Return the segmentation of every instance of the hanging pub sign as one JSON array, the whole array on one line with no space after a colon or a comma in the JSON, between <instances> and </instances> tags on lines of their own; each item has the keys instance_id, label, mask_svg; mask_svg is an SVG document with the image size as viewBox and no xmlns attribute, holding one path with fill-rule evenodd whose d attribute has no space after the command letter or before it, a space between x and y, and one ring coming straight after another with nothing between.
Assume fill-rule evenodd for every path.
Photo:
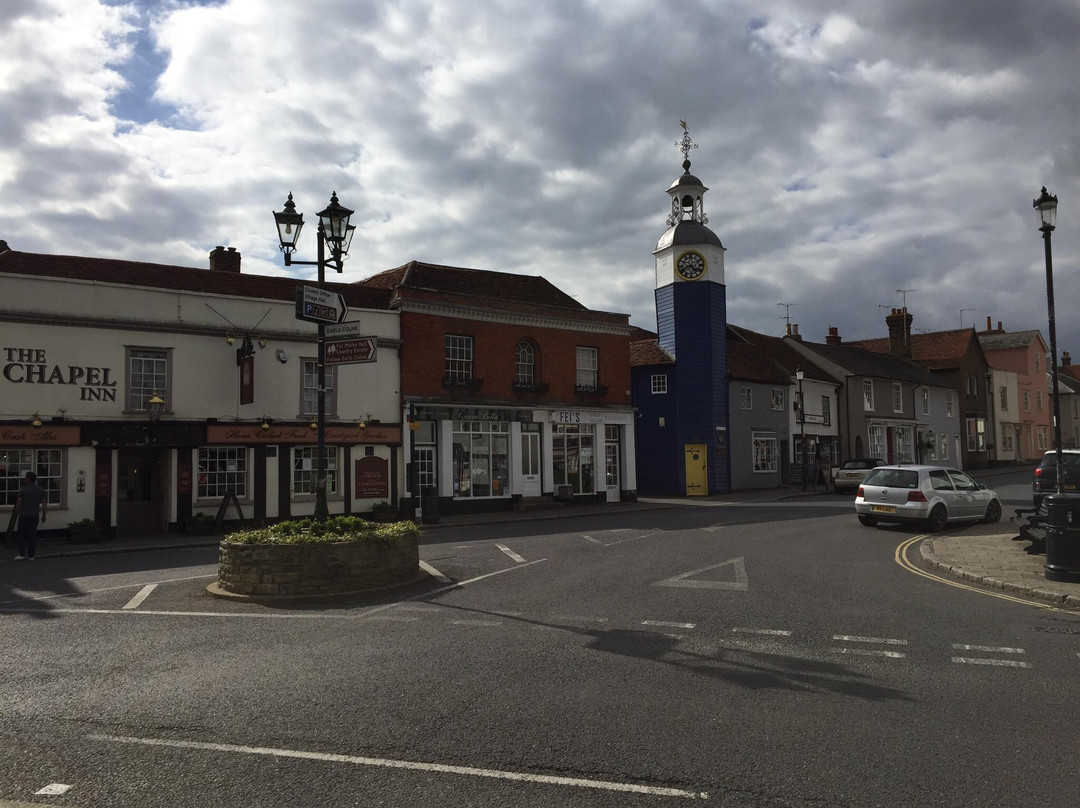
<instances>
[{"instance_id":1,"label":"hanging pub sign","mask_svg":"<svg viewBox=\"0 0 1080 808\"><path fill-rule=\"evenodd\" d=\"M249 355L244 357L240 361L239 369L240 385L240 405L252 404L254 400L254 355Z\"/></svg>"}]
</instances>

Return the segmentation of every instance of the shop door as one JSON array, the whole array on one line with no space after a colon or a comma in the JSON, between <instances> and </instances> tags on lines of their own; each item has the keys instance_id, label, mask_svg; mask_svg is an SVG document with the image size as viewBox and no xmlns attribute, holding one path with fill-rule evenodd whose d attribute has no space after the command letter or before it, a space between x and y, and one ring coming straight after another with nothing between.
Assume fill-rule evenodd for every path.
<instances>
[{"instance_id":1,"label":"shop door","mask_svg":"<svg viewBox=\"0 0 1080 808\"><path fill-rule=\"evenodd\" d=\"M158 534L165 531L164 510L164 493L162 451L154 449L121 449L118 456L117 507L117 536L134 536Z\"/></svg>"},{"instance_id":2,"label":"shop door","mask_svg":"<svg viewBox=\"0 0 1080 808\"><path fill-rule=\"evenodd\" d=\"M605 471L607 498L607 502L618 502L620 498L620 459L619 444L615 442L606 442L605 447Z\"/></svg>"},{"instance_id":3,"label":"shop door","mask_svg":"<svg viewBox=\"0 0 1080 808\"><path fill-rule=\"evenodd\" d=\"M686 496L703 496L708 494L707 454L705 445L685 445L685 464Z\"/></svg>"},{"instance_id":4,"label":"shop door","mask_svg":"<svg viewBox=\"0 0 1080 808\"><path fill-rule=\"evenodd\" d=\"M540 455L540 432L522 432L521 437L520 468L522 485L521 494L525 497L536 497L541 496Z\"/></svg>"}]
</instances>

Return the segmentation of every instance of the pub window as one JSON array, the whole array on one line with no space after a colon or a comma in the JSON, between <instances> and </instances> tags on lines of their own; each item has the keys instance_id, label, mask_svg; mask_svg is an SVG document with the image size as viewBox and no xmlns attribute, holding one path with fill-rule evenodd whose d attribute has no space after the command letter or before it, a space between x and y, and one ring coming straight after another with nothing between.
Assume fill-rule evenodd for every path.
<instances>
[{"instance_id":1,"label":"pub window","mask_svg":"<svg viewBox=\"0 0 1080 808\"><path fill-rule=\"evenodd\" d=\"M218 499L224 496L227 492L232 491L238 499L247 499L247 457L248 451L246 447L203 447L198 450L198 499Z\"/></svg>"},{"instance_id":2,"label":"pub window","mask_svg":"<svg viewBox=\"0 0 1080 808\"><path fill-rule=\"evenodd\" d=\"M34 472L37 476L37 482L46 492L48 507L62 507L62 496L64 489L64 449L0 449L0 507L13 509L26 472Z\"/></svg>"},{"instance_id":3,"label":"pub window","mask_svg":"<svg viewBox=\"0 0 1080 808\"><path fill-rule=\"evenodd\" d=\"M126 410L133 412L146 412L146 401L156 394L166 402L165 411L172 411L170 375L171 371L171 349L131 347L126 348L127 356L126 360L127 372Z\"/></svg>"},{"instance_id":4,"label":"pub window","mask_svg":"<svg viewBox=\"0 0 1080 808\"><path fill-rule=\"evenodd\" d=\"M292 494L297 495L316 495L317 446L299 446L292 449ZM326 464L325 468L327 481L326 492L329 497L339 494L339 467L338 456L339 452L337 448L328 446L325 450Z\"/></svg>"},{"instance_id":5,"label":"pub window","mask_svg":"<svg viewBox=\"0 0 1080 808\"><path fill-rule=\"evenodd\" d=\"M316 416L318 409L318 366L317 359L311 358L305 358L300 361L301 369L300 416ZM336 416L336 367L328 365L325 369L325 414L329 416Z\"/></svg>"}]
</instances>

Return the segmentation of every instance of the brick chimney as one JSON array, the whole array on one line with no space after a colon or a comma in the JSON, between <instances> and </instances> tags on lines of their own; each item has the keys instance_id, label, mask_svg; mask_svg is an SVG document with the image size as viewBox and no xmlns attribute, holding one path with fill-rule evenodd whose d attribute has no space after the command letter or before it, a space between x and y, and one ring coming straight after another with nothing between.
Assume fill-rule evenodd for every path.
<instances>
[{"instance_id":1,"label":"brick chimney","mask_svg":"<svg viewBox=\"0 0 1080 808\"><path fill-rule=\"evenodd\" d=\"M226 250L224 246L216 246L214 250L209 254L209 266L212 271L217 271L234 273L239 274L241 271L241 254L237 252L235 247L230 247Z\"/></svg>"},{"instance_id":2,"label":"brick chimney","mask_svg":"<svg viewBox=\"0 0 1080 808\"><path fill-rule=\"evenodd\" d=\"M886 318L889 334L889 340L890 354L911 359L911 325L913 318L905 308L900 309L894 308Z\"/></svg>"},{"instance_id":3,"label":"brick chimney","mask_svg":"<svg viewBox=\"0 0 1080 808\"><path fill-rule=\"evenodd\" d=\"M841 345L842 339L838 332L838 327L830 326L826 337L826 345Z\"/></svg>"},{"instance_id":4,"label":"brick chimney","mask_svg":"<svg viewBox=\"0 0 1080 808\"><path fill-rule=\"evenodd\" d=\"M1063 351L1061 357L1061 366L1066 367L1071 366L1071 359L1070 355L1068 351Z\"/></svg>"},{"instance_id":5,"label":"brick chimney","mask_svg":"<svg viewBox=\"0 0 1080 808\"><path fill-rule=\"evenodd\" d=\"M799 332L799 328L798 324L790 324L790 322L787 326L787 335L793 339L801 342L802 338Z\"/></svg>"}]
</instances>

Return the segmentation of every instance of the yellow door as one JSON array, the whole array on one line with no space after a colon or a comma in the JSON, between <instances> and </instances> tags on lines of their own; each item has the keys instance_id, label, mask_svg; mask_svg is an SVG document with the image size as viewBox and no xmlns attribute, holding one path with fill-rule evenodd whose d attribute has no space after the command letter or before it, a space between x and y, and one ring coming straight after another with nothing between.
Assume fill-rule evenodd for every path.
<instances>
[{"instance_id":1,"label":"yellow door","mask_svg":"<svg viewBox=\"0 0 1080 808\"><path fill-rule=\"evenodd\" d=\"M708 491L707 458L706 446L699 444L687 444L685 449L686 496L707 495Z\"/></svg>"}]
</instances>

